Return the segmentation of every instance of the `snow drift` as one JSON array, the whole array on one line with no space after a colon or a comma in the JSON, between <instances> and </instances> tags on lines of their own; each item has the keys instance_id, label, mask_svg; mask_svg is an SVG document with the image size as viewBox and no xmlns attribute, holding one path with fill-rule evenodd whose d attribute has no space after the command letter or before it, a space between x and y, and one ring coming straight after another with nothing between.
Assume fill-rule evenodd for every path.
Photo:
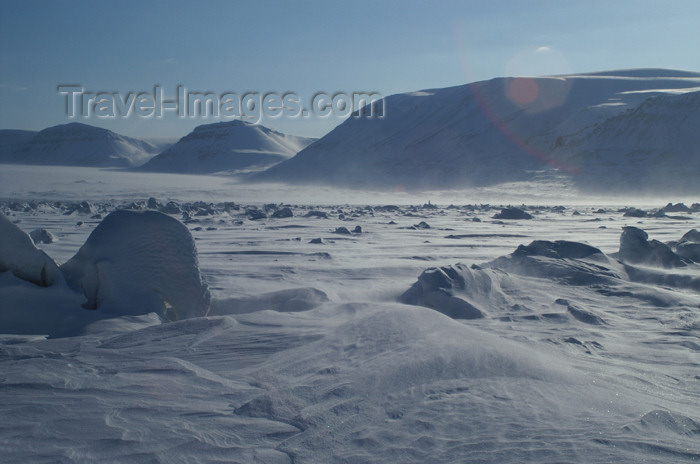
<instances>
[{"instance_id":1,"label":"snow drift","mask_svg":"<svg viewBox=\"0 0 700 464\"><path fill-rule=\"evenodd\" d=\"M315 140L280 133L260 125L256 125L238 120L198 126L189 134L181 139L174 145L149 161L140 169L146 171L180 173L211 173L225 171L233 172L262 170L291 157Z\"/></svg>"},{"instance_id":2,"label":"snow drift","mask_svg":"<svg viewBox=\"0 0 700 464\"><path fill-rule=\"evenodd\" d=\"M83 292L87 300L84 306L88 309L96 309L117 314L140 315L152 312L163 314L168 320L176 320L207 315L209 307L209 292L200 275L194 240L185 226L178 221L164 214L153 211L135 211L119 210L108 215L95 229L75 256L60 267L68 283L72 288Z\"/></svg>"},{"instance_id":3,"label":"snow drift","mask_svg":"<svg viewBox=\"0 0 700 464\"><path fill-rule=\"evenodd\" d=\"M64 280L56 263L47 255L36 247L32 238L16 226L5 216L0 213L0 272L10 272L18 278L43 287L47 287Z\"/></svg>"},{"instance_id":4,"label":"snow drift","mask_svg":"<svg viewBox=\"0 0 700 464\"><path fill-rule=\"evenodd\" d=\"M83 245L75 270L65 273L77 290L59 282L45 288L18 278L10 271L0 272L0 318L16 306L35 333L55 322L75 329L61 339L0 334L0 440L5 461L97 462L306 463L604 462L697 463L700 416L698 378L700 280L697 264L666 268L659 264L625 262L616 255L620 227L636 224L649 230L648 238L681 238L667 244L675 253L683 243L695 243L698 231L679 232L679 221L651 214L640 218L623 217L624 210L575 207L527 207L537 220L506 222L489 218L498 209L489 205L337 207L295 205L293 218L248 221L249 207L230 203L167 203L142 199L120 203L0 202L0 208L28 230L44 227L55 232L60 241L45 246L59 255L65 244ZM147 290L158 285L160 267L178 268L169 258L143 259L154 275L130 274L129 263L163 244L191 247L184 227L155 213L120 212L108 217L88 237L92 213L104 214L127 205L135 209L157 208L188 219L212 290L227 297L213 301L209 315L165 323L163 315L108 313L97 296L97 310L85 311L83 286L100 292L104 284L130 294L131 277ZM394 302L429 262L440 263L415 292L435 309ZM457 320L461 313L442 315L448 307L475 308L480 317ZM363 234L330 234L340 226L362 225ZM94 265L99 286L75 277ZM182 278L169 270L164 276L185 285L197 279ZM486 264L447 266L458 257ZM51 319L51 314L75 314L74 321ZM330 236L322 246L308 243L308 238ZM0 319L0 332L10 332L13 323ZM100 265L124 271L102 274ZM189 257L185 276L194 275ZM311 255L322 248L328 259Z\"/></svg>"},{"instance_id":5,"label":"snow drift","mask_svg":"<svg viewBox=\"0 0 700 464\"><path fill-rule=\"evenodd\" d=\"M38 334L57 336L78 334L86 326L101 319L120 316L139 316L155 313L163 320L176 320L207 315L209 309L210 297L208 288L201 278L194 241L187 228L175 219L155 211L140 212L120 210L108 215L95 229L75 256L60 267L44 252L36 248L30 237L10 222L7 217L0 215L0 297L3 303L0 311L3 333Z\"/></svg>"},{"instance_id":6,"label":"snow drift","mask_svg":"<svg viewBox=\"0 0 700 464\"><path fill-rule=\"evenodd\" d=\"M674 253L669 246L656 240L648 241L646 232L633 227L625 227L621 236L620 251L614 255L621 261L607 256L598 249L587 244L567 241L534 241L528 245L521 245L513 253L482 264L468 266L462 263L426 269L411 287L398 298L403 303L428 307L455 319L475 319L486 317L569 319L593 325L605 324L605 296L629 300L629 305L649 304L664 307L695 307L694 298L663 292L651 297L647 284L700 292L700 267ZM690 266L694 273L675 274L635 266L630 263L663 268Z\"/></svg>"}]
</instances>

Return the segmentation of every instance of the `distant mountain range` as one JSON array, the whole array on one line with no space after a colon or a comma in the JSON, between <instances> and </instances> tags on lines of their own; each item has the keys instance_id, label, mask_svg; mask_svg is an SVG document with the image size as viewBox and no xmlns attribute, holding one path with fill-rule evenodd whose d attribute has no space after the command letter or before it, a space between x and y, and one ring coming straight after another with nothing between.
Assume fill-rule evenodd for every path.
<instances>
[{"instance_id":1,"label":"distant mountain range","mask_svg":"<svg viewBox=\"0 0 700 464\"><path fill-rule=\"evenodd\" d=\"M8 130L0 130L0 161L7 163L38 165L85 166L102 167L133 167L142 164L159 152L159 147L146 141L123 136L108 130L80 123L69 123L48 128L39 132Z\"/></svg>"},{"instance_id":2,"label":"distant mountain range","mask_svg":"<svg viewBox=\"0 0 700 464\"><path fill-rule=\"evenodd\" d=\"M288 159L315 140L280 133L260 125L256 125L238 120L198 126L189 134L181 139L175 144L143 165L139 170L148 171L182 173L199 173L259 171Z\"/></svg>"},{"instance_id":3,"label":"distant mountain range","mask_svg":"<svg viewBox=\"0 0 700 464\"><path fill-rule=\"evenodd\" d=\"M187 173L248 173L251 181L395 190L457 189L531 180L564 180L581 189L700 193L700 73L660 69L641 69L557 76L500 78L454 87L393 95L385 98L383 118L351 117L319 140L293 136L237 120L199 126L168 149L78 122L36 131L0 130L0 162L8 163L135 168L141 171Z\"/></svg>"},{"instance_id":4,"label":"distant mountain range","mask_svg":"<svg viewBox=\"0 0 700 464\"><path fill-rule=\"evenodd\" d=\"M222 172L235 173L259 171L290 158L315 140L280 133L262 126L236 120L198 126L189 134L173 145L156 144L118 134L108 130L80 123L73 123L51 127L40 131L0 130L0 162L18 164L136 168L143 171L199 174Z\"/></svg>"},{"instance_id":5,"label":"distant mountain range","mask_svg":"<svg viewBox=\"0 0 700 464\"><path fill-rule=\"evenodd\" d=\"M345 187L383 189L449 189L564 176L579 187L611 190L636 189L700 190L700 73L653 69L642 69L586 74L531 78L500 78L450 88L427 90L390 96L385 99L385 116L380 119L357 118L351 117L317 142L301 151L296 156L254 176L253 180L306 184L341 185Z\"/></svg>"}]
</instances>

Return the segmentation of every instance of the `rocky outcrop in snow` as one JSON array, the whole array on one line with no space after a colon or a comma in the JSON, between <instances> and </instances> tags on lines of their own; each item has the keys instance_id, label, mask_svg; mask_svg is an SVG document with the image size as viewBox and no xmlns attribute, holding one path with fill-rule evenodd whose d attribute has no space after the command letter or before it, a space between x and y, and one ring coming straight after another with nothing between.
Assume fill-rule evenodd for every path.
<instances>
[{"instance_id":1,"label":"rocky outcrop in snow","mask_svg":"<svg viewBox=\"0 0 700 464\"><path fill-rule=\"evenodd\" d=\"M664 243L657 240L648 240L648 234L643 230L632 226L628 226L623 228L620 240L619 258L625 262L663 267L681 267L686 265L688 261L674 252L671 247Z\"/></svg>"},{"instance_id":2,"label":"rocky outcrop in snow","mask_svg":"<svg viewBox=\"0 0 700 464\"><path fill-rule=\"evenodd\" d=\"M693 261L693 262L700 263L700 233L697 229L693 229L684 234L680 241L669 243L677 254L682 257Z\"/></svg>"}]
</instances>

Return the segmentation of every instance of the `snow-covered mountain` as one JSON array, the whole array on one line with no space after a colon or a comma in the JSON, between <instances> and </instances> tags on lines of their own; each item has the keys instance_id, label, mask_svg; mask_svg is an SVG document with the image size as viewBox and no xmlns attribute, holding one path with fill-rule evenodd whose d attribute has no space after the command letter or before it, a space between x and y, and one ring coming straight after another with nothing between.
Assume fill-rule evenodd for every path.
<instances>
[{"instance_id":1,"label":"snow-covered mountain","mask_svg":"<svg viewBox=\"0 0 700 464\"><path fill-rule=\"evenodd\" d=\"M50 127L41 131L21 144L12 152L2 157L4 162L23 164L31 164L73 166L113 167L134 167L144 163L158 152L158 148L150 143L118 134L109 130L80 123L71 123Z\"/></svg>"},{"instance_id":2,"label":"snow-covered mountain","mask_svg":"<svg viewBox=\"0 0 700 464\"><path fill-rule=\"evenodd\" d=\"M700 73L653 69L643 69L586 74L542 77L499 78L450 88L428 90L390 96L384 100L383 118L351 117L327 135L292 158L256 176L254 180L394 189L436 189L491 185L509 181L528 180L549 175L566 176L578 185L612 188L638 188L641 181L649 188L700 188L695 181L700 175Z\"/></svg>"},{"instance_id":3,"label":"snow-covered mountain","mask_svg":"<svg viewBox=\"0 0 700 464\"><path fill-rule=\"evenodd\" d=\"M558 139L552 152L556 156L563 158L584 173L577 181L584 186L598 189L605 186L606 182L614 181L623 186L650 186L651 190L659 190L653 186L677 190L696 191L700 188L700 90L678 94L670 93L649 97L637 106L577 132Z\"/></svg>"},{"instance_id":4,"label":"snow-covered mountain","mask_svg":"<svg viewBox=\"0 0 700 464\"><path fill-rule=\"evenodd\" d=\"M140 168L146 171L184 173L210 173L226 171L236 172L262 170L290 158L315 140L280 133L260 125L256 125L238 120L230 121L198 126L189 134L181 139L174 145L149 161Z\"/></svg>"},{"instance_id":5,"label":"snow-covered mountain","mask_svg":"<svg viewBox=\"0 0 700 464\"><path fill-rule=\"evenodd\" d=\"M13 154L21 145L29 140L37 134L37 131L4 129L5 130L0 130L0 162L5 162L9 161Z\"/></svg>"}]
</instances>

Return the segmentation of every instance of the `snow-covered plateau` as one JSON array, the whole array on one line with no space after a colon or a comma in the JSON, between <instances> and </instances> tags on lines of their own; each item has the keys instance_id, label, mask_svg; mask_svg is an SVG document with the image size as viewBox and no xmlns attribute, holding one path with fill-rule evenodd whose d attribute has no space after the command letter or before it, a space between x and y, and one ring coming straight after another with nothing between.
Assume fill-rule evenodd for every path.
<instances>
[{"instance_id":1,"label":"snow-covered plateau","mask_svg":"<svg viewBox=\"0 0 700 464\"><path fill-rule=\"evenodd\" d=\"M517 183L459 192L433 192L416 196L401 192L383 194L240 184L226 177L141 173L95 169L2 165L0 175L0 457L6 463L104 462L215 463L675 463L700 461L700 204L694 197L652 198L584 197L564 186Z\"/></svg>"}]
</instances>

